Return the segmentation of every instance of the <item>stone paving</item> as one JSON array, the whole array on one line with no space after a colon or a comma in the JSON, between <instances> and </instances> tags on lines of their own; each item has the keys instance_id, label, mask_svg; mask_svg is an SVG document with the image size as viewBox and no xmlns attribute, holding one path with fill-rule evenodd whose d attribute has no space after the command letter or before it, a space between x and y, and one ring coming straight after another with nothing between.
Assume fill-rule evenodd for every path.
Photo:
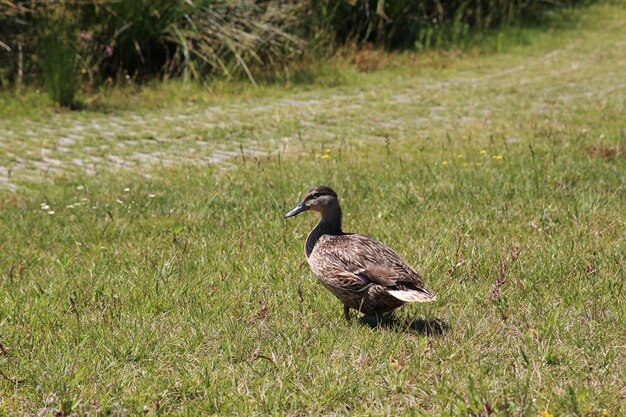
<instances>
[{"instance_id":1,"label":"stone paving","mask_svg":"<svg viewBox=\"0 0 626 417\"><path fill-rule=\"evenodd\" d=\"M626 95L626 38L618 25L606 29L592 40L572 39L560 48L533 55L512 54L501 60L497 55L477 58L465 67L461 64L439 70L429 67L389 71L362 76L363 80L337 87L305 91L292 90L281 97L244 98L229 95L219 106L181 105L153 110L126 111L110 114L91 111L58 113L38 119L0 120L0 187L14 192L21 185L71 175L96 175L103 170L132 169L148 175L154 166L197 164L220 164L226 167L229 159L244 156L256 157L273 152L301 149L302 139L310 144L330 145L337 140L381 140L389 137L420 140L428 139L433 129L445 137L445 132L488 126L494 131L507 131L507 126L499 126L498 121L513 112L524 118L552 119L558 129L560 109L567 105L583 108L604 99L624 103Z\"/></svg>"}]
</instances>

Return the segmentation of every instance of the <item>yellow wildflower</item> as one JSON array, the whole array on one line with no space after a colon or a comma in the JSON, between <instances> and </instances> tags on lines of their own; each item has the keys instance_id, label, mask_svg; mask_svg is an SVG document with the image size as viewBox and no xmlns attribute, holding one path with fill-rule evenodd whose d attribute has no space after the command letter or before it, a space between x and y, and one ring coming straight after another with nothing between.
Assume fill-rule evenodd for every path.
<instances>
[{"instance_id":1,"label":"yellow wildflower","mask_svg":"<svg viewBox=\"0 0 626 417\"><path fill-rule=\"evenodd\" d=\"M328 159L330 157L327 153L326 155L321 156L321 159Z\"/></svg>"},{"instance_id":2,"label":"yellow wildflower","mask_svg":"<svg viewBox=\"0 0 626 417\"><path fill-rule=\"evenodd\" d=\"M445 161L445 160L440 163L443 165L447 165L448 163L448 161Z\"/></svg>"},{"instance_id":3,"label":"yellow wildflower","mask_svg":"<svg viewBox=\"0 0 626 417\"><path fill-rule=\"evenodd\" d=\"M85 74L87 73L87 69L86 68L82 68L81 70L81 74Z\"/></svg>"},{"instance_id":4,"label":"yellow wildflower","mask_svg":"<svg viewBox=\"0 0 626 417\"><path fill-rule=\"evenodd\" d=\"M546 410L542 410L540 413L541 416L544 417L554 417L554 415L548 411Z\"/></svg>"},{"instance_id":5,"label":"yellow wildflower","mask_svg":"<svg viewBox=\"0 0 626 417\"><path fill-rule=\"evenodd\" d=\"M492 157L491 155L492 159L501 160L503 159L503 156L501 155L492 155Z\"/></svg>"},{"instance_id":6,"label":"yellow wildflower","mask_svg":"<svg viewBox=\"0 0 626 417\"><path fill-rule=\"evenodd\" d=\"M330 153L331 151L331 149L325 149L326 154L327 153Z\"/></svg>"},{"instance_id":7,"label":"yellow wildflower","mask_svg":"<svg viewBox=\"0 0 626 417\"><path fill-rule=\"evenodd\" d=\"M605 417L609 416L609 414L608 410L604 409L603 409L601 414L602 414L603 417Z\"/></svg>"},{"instance_id":8,"label":"yellow wildflower","mask_svg":"<svg viewBox=\"0 0 626 417\"><path fill-rule=\"evenodd\" d=\"M480 150L480 154L484 154L482 155L486 154L486 150Z\"/></svg>"}]
</instances>

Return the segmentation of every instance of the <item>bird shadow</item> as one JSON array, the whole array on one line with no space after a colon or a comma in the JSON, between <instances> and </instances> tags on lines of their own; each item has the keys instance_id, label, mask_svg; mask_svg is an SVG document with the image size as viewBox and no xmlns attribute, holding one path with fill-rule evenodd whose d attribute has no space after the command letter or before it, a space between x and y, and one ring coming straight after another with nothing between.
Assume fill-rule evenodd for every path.
<instances>
[{"instance_id":1,"label":"bird shadow","mask_svg":"<svg viewBox=\"0 0 626 417\"><path fill-rule=\"evenodd\" d=\"M434 336L441 335L450 331L450 325L446 322L437 318L431 318L427 319L419 318L412 319L408 318L399 318L393 315L385 315L383 316L363 316L358 319L359 323L368 326L372 328L389 330L403 332L408 332L426 336Z\"/></svg>"}]
</instances>

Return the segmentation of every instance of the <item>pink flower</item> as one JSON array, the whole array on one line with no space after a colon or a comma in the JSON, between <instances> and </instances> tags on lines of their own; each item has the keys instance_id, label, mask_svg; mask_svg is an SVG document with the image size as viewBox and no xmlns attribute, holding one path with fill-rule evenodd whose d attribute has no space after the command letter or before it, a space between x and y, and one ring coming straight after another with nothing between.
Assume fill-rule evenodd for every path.
<instances>
[{"instance_id":1,"label":"pink flower","mask_svg":"<svg viewBox=\"0 0 626 417\"><path fill-rule=\"evenodd\" d=\"M106 49L107 56L109 56L109 57L113 55L113 46L109 45L106 45L105 49Z\"/></svg>"},{"instance_id":2,"label":"pink flower","mask_svg":"<svg viewBox=\"0 0 626 417\"><path fill-rule=\"evenodd\" d=\"M93 35L92 33L82 32L79 34L80 38L87 40L93 40Z\"/></svg>"}]
</instances>

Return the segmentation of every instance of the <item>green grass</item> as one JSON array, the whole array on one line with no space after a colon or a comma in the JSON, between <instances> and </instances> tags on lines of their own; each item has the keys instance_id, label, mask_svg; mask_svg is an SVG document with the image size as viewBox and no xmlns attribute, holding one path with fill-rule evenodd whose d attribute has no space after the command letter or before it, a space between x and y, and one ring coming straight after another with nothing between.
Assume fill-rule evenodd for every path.
<instances>
[{"instance_id":1,"label":"green grass","mask_svg":"<svg viewBox=\"0 0 626 417\"><path fill-rule=\"evenodd\" d=\"M24 99L4 95L0 134L0 360L0 415L70 414L133 415L289 414L294 415L536 415L545 410L555 415L618 416L626 414L626 261L626 175L625 138L626 8L596 5L579 24L492 55L451 57L413 56L422 66L397 65L367 74L352 73L340 86L265 86L242 92L166 85L164 90L148 89L129 95L118 89L103 94L97 106L78 112L58 111L29 91ZM378 327L343 320L341 304L315 280L304 261L303 242L317 218L309 212L287 221L281 217L311 185L329 184L339 193L345 213L344 229L373 236L395 249L421 273L439 300L429 305L406 305ZM206 161L217 152L239 151L219 164ZM32 103L30 115L15 103ZM160 163L144 157L159 152ZM114 104L125 96L130 104Z\"/></svg>"}]
</instances>

